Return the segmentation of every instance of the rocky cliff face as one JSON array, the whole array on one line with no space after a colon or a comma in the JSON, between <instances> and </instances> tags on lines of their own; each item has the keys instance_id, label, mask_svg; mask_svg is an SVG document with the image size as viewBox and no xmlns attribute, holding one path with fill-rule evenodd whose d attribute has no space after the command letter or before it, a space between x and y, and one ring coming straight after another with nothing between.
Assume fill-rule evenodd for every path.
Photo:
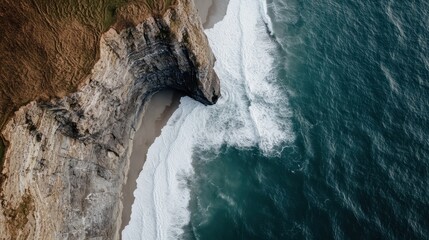
<instances>
[{"instance_id":1,"label":"rocky cliff face","mask_svg":"<svg viewBox=\"0 0 429 240\"><path fill-rule=\"evenodd\" d=\"M66 97L45 102L32 102L20 108L4 127L2 133L8 144L3 166L0 199L0 238L5 239L118 239L122 207L120 199L121 190L129 166L130 144L135 132L135 127L145 108L145 104L155 92L167 88L172 88L182 91L204 104L214 104L220 95L218 78L213 70L214 59L192 1L182 0L159 16L145 18L140 24L123 29L118 33L113 28L102 34L100 46L100 58L87 78L84 86L77 92Z\"/></svg>"}]
</instances>

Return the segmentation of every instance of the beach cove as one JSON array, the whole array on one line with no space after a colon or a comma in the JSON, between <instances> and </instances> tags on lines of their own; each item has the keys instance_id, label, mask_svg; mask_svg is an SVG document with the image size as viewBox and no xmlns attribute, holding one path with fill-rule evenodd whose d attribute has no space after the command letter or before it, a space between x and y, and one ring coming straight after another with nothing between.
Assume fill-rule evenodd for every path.
<instances>
[{"instance_id":1,"label":"beach cove","mask_svg":"<svg viewBox=\"0 0 429 240\"><path fill-rule=\"evenodd\" d=\"M130 221L131 211L131 207L134 202L134 192L137 186L136 181L144 166L148 150L154 141L160 134L167 121L178 107L180 103L180 99L184 94L174 90L164 90L153 95L147 104L144 110L140 121L137 126L135 135L132 141L132 150L130 158L130 164L126 180L123 187L121 200L123 205L121 220L121 232ZM228 0L213 1L195 0L195 5L201 18L201 22L205 29L211 28L225 16Z\"/></svg>"}]
</instances>

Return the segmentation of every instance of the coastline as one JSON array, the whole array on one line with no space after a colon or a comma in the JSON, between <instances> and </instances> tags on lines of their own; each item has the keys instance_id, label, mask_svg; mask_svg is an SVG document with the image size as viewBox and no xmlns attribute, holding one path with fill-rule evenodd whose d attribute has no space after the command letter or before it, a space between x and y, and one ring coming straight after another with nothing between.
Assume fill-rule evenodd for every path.
<instances>
[{"instance_id":1,"label":"coastline","mask_svg":"<svg viewBox=\"0 0 429 240\"><path fill-rule=\"evenodd\" d=\"M213 27L217 22L221 21L226 14L227 7L229 2L229 0L194 0L195 7L196 7L200 16L204 29L208 29Z\"/></svg>"},{"instance_id":2,"label":"coastline","mask_svg":"<svg viewBox=\"0 0 429 240\"><path fill-rule=\"evenodd\" d=\"M62 74L68 81L59 83L68 87L53 99L46 95L17 108L10 120L1 128L1 134L8 148L5 154L1 178L0 230L2 238L7 239L32 237L38 239L72 238L77 239L119 239L122 211L122 188L126 184L132 151L132 142L138 126L153 94L162 89L175 89L203 104L214 105L220 95L219 79L213 69L215 60L192 1L177 1L166 9L167 4L147 6L144 2L133 2L128 5L121 5L121 11L117 11L112 7L107 10L99 3L94 10L67 4L68 8L45 8L54 10L63 9L59 15L67 17L51 19L49 14L25 15L33 24L39 20L53 24L58 20L69 28L59 30L47 28L56 34L54 40L65 38L67 42L49 50L55 53L53 59L59 58L65 47L80 58L90 61L78 51L88 52L89 42L96 42L99 54L90 55L97 58L96 64L85 72L85 80L80 82L77 75ZM52 88L61 89L56 85L59 80L51 69L72 73L83 70L80 66L82 62L63 54L73 67L64 66L62 61L49 61L56 66L48 66L45 60L52 57L47 52L42 59L25 58L29 65L14 60L21 58L13 53L13 48L8 48L14 66L30 66L45 73L46 81L34 82L34 86L38 86L55 95ZM104 15L112 17L116 14L118 19L126 19L101 34L100 38L79 38L80 24L74 22L70 25L69 16ZM37 54L55 42L37 41L30 32L40 37L46 37L43 31L35 31L29 24L23 38L37 43ZM82 20L84 28L99 27L97 19L86 17ZM18 84L11 84L5 91L11 93L25 93ZM12 30L16 28L15 16L21 16L13 13L2 17L12 19ZM33 2L21 8L33 7L40 12L38 2ZM163 124L154 120L153 130ZM17 103L22 100L19 96L10 98ZM10 72L24 76L12 68ZM79 45L78 40L83 40L84 46ZM160 112L160 117L167 115Z\"/></svg>"},{"instance_id":3,"label":"coastline","mask_svg":"<svg viewBox=\"0 0 429 240\"><path fill-rule=\"evenodd\" d=\"M132 141L132 148L127 176L122 189L121 201L123 206L121 220L121 225L120 232L129 223L131 214L131 208L134 201L134 194L133 194L137 187L137 183L136 181L141 171L146 160L148 150L154 141L160 134L162 129L165 125L170 117L178 107L180 103L181 93L171 90L165 90L154 94L147 104L143 113Z\"/></svg>"},{"instance_id":4,"label":"coastline","mask_svg":"<svg viewBox=\"0 0 429 240\"><path fill-rule=\"evenodd\" d=\"M137 126L135 135L132 140L132 147L127 177L123 186L121 199L122 203L122 210L120 234L129 223L131 216L131 211L134 200L134 192L137 188L137 180L146 160L149 148L155 140L161 133L162 128L164 127L171 116L178 107L180 103L180 99L183 95L181 93L170 90L165 90L155 94L149 101L145 107L140 121ZM200 16L202 25L206 29L213 27L215 23L221 21L226 14L226 12L229 0L221 0L217 1L209 0L193 0Z\"/></svg>"}]
</instances>

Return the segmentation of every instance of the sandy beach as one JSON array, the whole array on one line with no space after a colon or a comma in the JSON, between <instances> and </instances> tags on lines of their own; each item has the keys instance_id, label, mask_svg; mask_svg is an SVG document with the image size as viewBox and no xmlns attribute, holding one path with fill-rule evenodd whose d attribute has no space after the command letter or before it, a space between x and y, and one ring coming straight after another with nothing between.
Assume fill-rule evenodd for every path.
<instances>
[{"instance_id":1,"label":"sandy beach","mask_svg":"<svg viewBox=\"0 0 429 240\"><path fill-rule=\"evenodd\" d=\"M133 147L130 160L130 164L127 179L122 191L122 201L123 205L122 220L121 230L129 223L131 212L131 207L134 201L134 197L133 193L137 186L136 180L143 168L143 167L149 147L160 134L162 128L167 122L170 117L177 108L180 102L181 94L171 90L166 90L158 93L153 96L148 104L147 108L144 113L139 127L133 139Z\"/></svg>"},{"instance_id":2,"label":"sandy beach","mask_svg":"<svg viewBox=\"0 0 429 240\"><path fill-rule=\"evenodd\" d=\"M143 115L143 117L133 140L133 147L130 159L130 164L126 182L122 191L122 200L123 206L121 232L129 222L131 214L131 207L134 201L134 196L133 194L137 186L136 181L141 171L142 171L149 147L160 134L162 129L176 109L178 108L182 94L171 90L166 90L155 94L150 101ZM228 0L195 0L195 4L201 17L203 25L205 29L213 27L215 23L223 19L228 4Z\"/></svg>"},{"instance_id":3,"label":"sandy beach","mask_svg":"<svg viewBox=\"0 0 429 240\"><path fill-rule=\"evenodd\" d=\"M195 5L198 11L201 18L202 23L205 29L207 29L211 28L218 22L222 20L226 13L227 8L229 1L230 0L194 0Z\"/></svg>"}]
</instances>

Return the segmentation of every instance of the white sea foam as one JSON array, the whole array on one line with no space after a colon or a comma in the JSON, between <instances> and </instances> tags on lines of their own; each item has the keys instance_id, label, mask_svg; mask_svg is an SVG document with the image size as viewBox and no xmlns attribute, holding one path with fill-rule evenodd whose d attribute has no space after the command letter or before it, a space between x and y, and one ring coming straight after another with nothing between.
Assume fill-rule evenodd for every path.
<instances>
[{"instance_id":1,"label":"white sea foam","mask_svg":"<svg viewBox=\"0 0 429 240\"><path fill-rule=\"evenodd\" d=\"M267 0L259 0L260 2L260 6L261 14L262 18L267 25L268 29L270 32L271 35L273 32L273 27L271 19L268 14L268 9Z\"/></svg>"},{"instance_id":2,"label":"white sea foam","mask_svg":"<svg viewBox=\"0 0 429 240\"><path fill-rule=\"evenodd\" d=\"M148 152L147 160L137 182L137 189L134 193L135 201L132 207L131 221L123 232L123 239L177 239L183 232L182 228L190 221L190 213L187 208L190 198L190 191L187 187L186 179L193 175L192 158L194 149L218 150L223 144L240 148L258 146L265 155L277 154L282 147L294 139L290 124L288 105L284 92L278 87L272 74L274 44L266 31L266 16L261 15L266 11L258 0L230 0L227 13L224 19L206 32L217 59L215 69L221 80L222 96L216 105L206 107L188 98L182 98L179 108L172 116Z\"/></svg>"}]
</instances>

